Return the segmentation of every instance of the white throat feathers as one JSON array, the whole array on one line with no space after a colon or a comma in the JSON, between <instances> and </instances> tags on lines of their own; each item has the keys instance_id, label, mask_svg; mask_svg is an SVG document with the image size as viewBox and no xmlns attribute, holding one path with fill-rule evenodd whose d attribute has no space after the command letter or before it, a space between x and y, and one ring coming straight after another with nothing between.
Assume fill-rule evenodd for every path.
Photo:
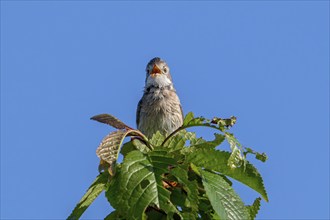
<instances>
[{"instance_id":1,"label":"white throat feathers","mask_svg":"<svg viewBox=\"0 0 330 220\"><path fill-rule=\"evenodd\" d=\"M149 88L150 87L157 87L159 88L170 87L168 86L172 87L172 82L166 75L162 74L159 75L155 77L151 77L153 76L149 75L146 82L145 89Z\"/></svg>"}]
</instances>

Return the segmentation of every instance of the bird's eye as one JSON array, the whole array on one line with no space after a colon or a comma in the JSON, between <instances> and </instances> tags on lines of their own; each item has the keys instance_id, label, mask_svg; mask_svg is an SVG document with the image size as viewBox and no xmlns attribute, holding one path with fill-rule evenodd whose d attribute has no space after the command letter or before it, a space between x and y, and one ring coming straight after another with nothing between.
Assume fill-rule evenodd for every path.
<instances>
[{"instance_id":1,"label":"bird's eye","mask_svg":"<svg viewBox=\"0 0 330 220\"><path fill-rule=\"evenodd\" d=\"M166 74L167 71L167 68L165 67L164 66L163 70Z\"/></svg>"}]
</instances>

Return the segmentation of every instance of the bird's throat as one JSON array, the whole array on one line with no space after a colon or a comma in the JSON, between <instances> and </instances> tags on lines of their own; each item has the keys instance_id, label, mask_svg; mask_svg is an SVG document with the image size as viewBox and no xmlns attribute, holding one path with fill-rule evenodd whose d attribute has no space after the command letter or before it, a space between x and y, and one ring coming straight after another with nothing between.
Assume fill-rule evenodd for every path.
<instances>
[{"instance_id":1,"label":"bird's throat","mask_svg":"<svg viewBox=\"0 0 330 220\"><path fill-rule=\"evenodd\" d=\"M151 87L159 88L161 89L167 87L172 87L172 82L166 75L162 74L161 74L154 77L149 76L147 79L145 89L147 89Z\"/></svg>"}]
</instances>

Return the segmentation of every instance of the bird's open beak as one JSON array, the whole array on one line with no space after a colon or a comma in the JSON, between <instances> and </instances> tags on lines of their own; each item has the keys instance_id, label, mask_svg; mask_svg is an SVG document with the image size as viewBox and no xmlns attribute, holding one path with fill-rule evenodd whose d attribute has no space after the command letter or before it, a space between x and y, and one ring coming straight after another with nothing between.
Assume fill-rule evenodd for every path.
<instances>
[{"instance_id":1,"label":"bird's open beak","mask_svg":"<svg viewBox=\"0 0 330 220\"><path fill-rule=\"evenodd\" d=\"M156 74L161 74L161 71L157 65L154 65L152 70L150 74L153 78L154 76L155 78Z\"/></svg>"}]
</instances>

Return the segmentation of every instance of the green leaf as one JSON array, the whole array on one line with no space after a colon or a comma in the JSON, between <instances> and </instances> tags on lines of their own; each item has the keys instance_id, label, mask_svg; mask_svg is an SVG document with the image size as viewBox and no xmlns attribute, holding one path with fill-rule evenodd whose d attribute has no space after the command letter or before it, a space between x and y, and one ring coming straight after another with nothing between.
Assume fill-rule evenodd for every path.
<instances>
[{"instance_id":1,"label":"green leaf","mask_svg":"<svg viewBox=\"0 0 330 220\"><path fill-rule=\"evenodd\" d=\"M165 138L158 130L155 134L154 133L152 137L149 141L151 145L152 144L154 146L158 146L162 145L163 142Z\"/></svg>"},{"instance_id":2,"label":"green leaf","mask_svg":"<svg viewBox=\"0 0 330 220\"><path fill-rule=\"evenodd\" d=\"M148 208L148 209L145 214L146 214L146 218L144 219L157 220L167 220L167 217L165 213L159 210L152 208Z\"/></svg>"},{"instance_id":3,"label":"green leaf","mask_svg":"<svg viewBox=\"0 0 330 220\"><path fill-rule=\"evenodd\" d=\"M235 137L232 133L226 132L225 133L225 137L230 145L231 149L233 147L239 146L240 147L242 147L242 145L240 143Z\"/></svg>"},{"instance_id":4,"label":"green leaf","mask_svg":"<svg viewBox=\"0 0 330 220\"><path fill-rule=\"evenodd\" d=\"M184 147L185 143L191 135L185 130L181 130L181 131L177 133L177 135L168 140L163 146L169 148L170 151L173 151L182 149Z\"/></svg>"},{"instance_id":5,"label":"green leaf","mask_svg":"<svg viewBox=\"0 0 330 220\"><path fill-rule=\"evenodd\" d=\"M200 219L220 219L215 217L214 216L214 210L211 204L209 199L208 198L204 192L203 196L199 196L199 214L200 214L202 218Z\"/></svg>"},{"instance_id":6,"label":"green leaf","mask_svg":"<svg viewBox=\"0 0 330 220\"><path fill-rule=\"evenodd\" d=\"M224 132L232 125L236 122L236 118L234 116L230 119L225 119L215 118L212 120L207 119L203 117L198 117L194 118L193 113L189 112L186 116L184 120L183 125L173 132L167 136L163 142L164 145L171 137L175 135L180 131L187 128L191 127L202 126L214 128L223 132Z\"/></svg>"},{"instance_id":7,"label":"green leaf","mask_svg":"<svg viewBox=\"0 0 330 220\"><path fill-rule=\"evenodd\" d=\"M120 152L123 156L125 156L130 152L136 150L136 148L133 143L134 142L131 141L127 142L124 144L123 145Z\"/></svg>"},{"instance_id":8,"label":"green leaf","mask_svg":"<svg viewBox=\"0 0 330 220\"><path fill-rule=\"evenodd\" d=\"M220 175L231 187L233 185L232 181L226 176L222 174L219 173L218 175Z\"/></svg>"},{"instance_id":9,"label":"green leaf","mask_svg":"<svg viewBox=\"0 0 330 220\"><path fill-rule=\"evenodd\" d=\"M203 126L212 127L217 129L223 131L227 130L228 128L233 126L236 122L236 117L232 116L232 117L228 119L224 119L216 117L215 117L211 120L207 119L203 117L194 117L193 113L191 112L189 112L186 116L183 123L182 127L187 128L187 127L198 126Z\"/></svg>"},{"instance_id":10,"label":"green leaf","mask_svg":"<svg viewBox=\"0 0 330 220\"><path fill-rule=\"evenodd\" d=\"M218 124L220 126L228 127L232 127L236 122L237 118L235 116L231 116L231 118L229 119L225 119L214 117L211 122L211 123Z\"/></svg>"},{"instance_id":11,"label":"green leaf","mask_svg":"<svg viewBox=\"0 0 330 220\"><path fill-rule=\"evenodd\" d=\"M109 214L109 215L104 218L104 220L123 220L126 218L123 218L121 214L116 210L114 210L114 211Z\"/></svg>"},{"instance_id":12,"label":"green leaf","mask_svg":"<svg viewBox=\"0 0 330 220\"><path fill-rule=\"evenodd\" d=\"M178 132L176 136L173 136L167 141L162 145L167 148L168 148L168 151L179 161L181 161L182 160L184 156L181 152L181 151L184 152L189 151L190 148L184 146L189 139L190 143L193 139L196 144L196 142L201 143L201 141L195 137L195 133L191 132L187 132L186 130L182 130Z\"/></svg>"},{"instance_id":13,"label":"green leaf","mask_svg":"<svg viewBox=\"0 0 330 220\"><path fill-rule=\"evenodd\" d=\"M250 215L250 219L252 220L256 218L256 214L257 215L260 208L261 198L259 197L255 199L254 203L250 206L246 206L248 210Z\"/></svg>"},{"instance_id":14,"label":"green leaf","mask_svg":"<svg viewBox=\"0 0 330 220\"><path fill-rule=\"evenodd\" d=\"M137 150L131 152L126 155L120 169L113 178L114 179L106 193L108 199L113 207L126 215L127 218L132 219L140 219L142 218L147 207L151 206L162 210L170 215L178 212L175 206L170 202L170 191L164 188L162 180L164 174L169 172L168 167L176 164L172 157L168 155L167 151L163 149L157 148L150 152L144 154Z\"/></svg>"},{"instance_id":15,"label":"green leaf","mask_svg":"<svg viewBox=\"0 0 330 220\"><path fill-rule=\"evenodd\" d=\"M141 140L137 138L134 138L134 139L124 144L123 145L120 152L125 156L130 152L134 150L138 150L142 152L143 153L149 152L150 150L145 143Z\"/></svg>"},{"instance_id":16,"label":"green leaf","mask_svg":"<svg viewBox=\"0 0 330 220\"><path fill-rule=\"evenodd\" d=\"M218 213L212 213L212 220L221 220L221 218L216 214Z\"/></svg>"},{"instance_id":17,"label":"green leaf","mask_svg":"<svg viewBox=\"0 0 330 220\"><path fill-rule=\"evenodd\" d=\"M211 121L203 117L198 117L191 119L192 120L185 122L187 123L183 125L183 127L187 127L200 126L205 126L217 128L215 125L211 125L210 123Z\"/></svg>"},{"instance_id":18,"label":"green leaf","mask_svg":"<svg viewBox=\"0 0 330 220\"><path fill-rule=\"evenodd\" d=\"M268 198L263 182L262 178L257 169L251 164L247 160L245 166L241 166L233 169L228 166L228 161L231 154L232 153L211 149L201 148L189 153L186 158L187 162L192 163L198 167L202 167L219 172L236 180L248 186L256 191L268 202Z\"/></svg>"},{"instance_id":19,"label":"green leaf","mask_svg":"<svg viewBox=\"0 0 330 220\"><path fill-rule=\"evenodd\" d=\"M198 168L195 164L191 163L190 162L190 166L191 170L200 176L201 174L199 172L199 166Z\"/></svg>"},{"instance_id":20,"label":"green leaf","mask_svg":"<svg viewBox=\"0 0 330 220\"><path fill-rule=\"evenodd\" d=\"M193 112L189 112L189 114L188 112L184 119L183 124L183 126L187 125L193 118L194 120L194 116Z\"/></svg>"},{"instance_id":21,"label":"green leaf","mask_svg":"<svg viewBox=\"0 0 330 220\"><path fill-rule=\"evenodd\" d=\"M238 195L234 191L232 187L219 175L200 169L200 172L202 177L202 181L208 197L215 211L220 218L221 219L248 219L249 215L243 203Z\"/></svg>"},{"instance_id":22,"label":"green leaf","mask_svg":"<svg viewBox=\"0 0 330 220\"><path fill-rule=\"evenodd\" d=\"M264 153L259 154L261 153L257 153L255 157L257 159L263 162L265 162L268 158L266 154Z\"/></svg>"},{"instance_id":23,"label":"green leaf","mask_svg":"<svg viewBox=\"0 0 330 220\"><path fill-rule=\"evenodd\" d=\"M170 197L173 204L178 207L185 207L185 203L187 199L187 195L183 193L181 189L178 187L173 187L173 189L171 189L171 197Z\"/></svg>"},{"instance_id":24,"label":"green leaf","mask_svg":"<svg viewBox=\"0 0 330 220\"><path fill-rule=\"evenodd\" d=\"M132 142L133 144L136 148L137 149L143 153L146 153L150 151L150 149L146 143L139 139L133 139Z\"/></svg>"},{"instance_id":25,"label":"green leaf","mask_svg":"<svg viewBox=\"0 0 330 220\"><path fill-rule=\"evenodd\" d=\"M81 199L67 219L70 220L79 219L84 212L99 195L105 189L105 185L107 184L109 176L106 172L99 175L98 175L85 194Z\"/></svg>"},{"instance_id":26,"label":"green leaf","mask_svg":"<svg viewBox=\"0 0 330 220\"><path fill-rule=\"evenodd\" d=\"M191 208L187 207L187 196L186 192L178 187L177 187L171 190L171 200L174 205L180 210L180 213L183 219L189 219L193 220L197 218L197 212L193 211L192 210Z\"/></svg>"},{"instance_id":27,"label":"green leaf","mask_svg":"<svg viewBox=\"0 0 330 220\"><path fill-rule=\"evenodd\" d=\"M268 158L266 154L264 153L260 153L255 151L250 148L245 148L245 150L244 154L246 155L250 153L250 154L254 154L256 159L261 160L259 161L265 162Z\"/></svg>"},{"instance_id":28,"label":"green leaf","mask_svg":"<svg viewBox=\"0 0 330 220\"><path fill-rule=\"evenodd\" d=\"M185 195L187 195L186 198L184 206L189 208L191 208L186 211L188 211L195 216L197 216L198 206L198 186L196 181L190 181L188 178L188 173L187 169L183 169L182 167L176 167L172 169L171 168L170 172L178 181L182 186Z\"/></svg>"},{"instance_id":29,"label":"green leaf","mask_svg":"<svg viewBox=\"0 0 330 220\"><path fill-rule=\"evenodd\" d=\"M193 213L187 212L182 212L181 216L182 214L182 219L190 220L194 220L197 219L195 215Z\"/></svg>"},{"instance_id":30,"label":"green leaf","mask_svg":"<svg viewBox=\"0 0 330 220\"><path fill-rule=\"evenodd\" d=\"M232 146L232 151L229 158L228 159L227 165L231 168L234 169L241 166L243 163L244 162L245 162L243 158L242 157L241 152L235 145L233 148Z\"/></svg>"},{"instance_id":31,"label":"green leaf","mask_svg":"<svg viewBox=\"0 0 330 220\"><path fill-rule=\"evenodd\" d=\"M92 119L112 126L120 130L111 133L103 139L97 150L97 155L101 158L100 167L110 171L100 174L108 176L102 181L95 181L70 216L69 219L78 219L96 197L105 189L107 199L115 210L107 216L105 220L118 219L225 219L251 219L255 218L260 207L260 198L256 199L251 206L245 206L233 189L230 177L248 186L256 191L268 202L268 199L261 176L256 168L246 160L246 155L250 153L255 155L256 159L263 161L267 161L267 156L242 146L232 133L226 131L236 123L236 117L225 119L216 117L209 119L202 117L194 117L194 113L190 112L184 118L183 125L166 137L157 131L150 140L138 130L134 130L118 119L111 115L103 114L92 117ZM221 132L215 134L214 140L207 141L202 138L197 138L195 133L186 131L185 129L197 126L211 127ZM229 141L231 152L221 151L214 149L225 140ZM125 156L122 164L115 165L120 151ZM128 142L121 147L126 136L135 136ZM109 173L112 177L109 183Z\"/></svg>"},{"instance_id":32,"label":"green leaf","mask_svg":"<svg viewBox=\"0 0 330 220\"><path fill-rule=\"evenodd\" d=\"M195 144L190 146L190 148L214 148L219 145L224 141L225 137L224 135L220 134L214 133L215 139L211 141L203 141L203 142L199 140L199 144L198 142Z\"/></svg>"},{"instance_id":33,"label":"green leaf","mask_svg":"<svg viewBox=\"0 0 330 220\"><path fill-rule=\"evenodd\" d=\"M190 146L197 145L205 142L207 141L202 138L197 138L195 133L193 132L188 132L192 135L188 138L190 142Z\"/></svg>"},{"instance_id":34,"label":"green leaf","mask_svg":"<svg viewBox=\"0 0 330 220\"><path fill-rule=\"evenodd\" d=\"M242 149L242 147L238 140L236 139L232 133L226 132L225 133L225 137L230 145L231 151L232 151L227 163L229 167L234 168L235 168L239 167L243 165L245 166L246 162L245 157L243 157L241 149ZM239 145L240 149L238 148Z\"/></svg>"}]
</instances>

